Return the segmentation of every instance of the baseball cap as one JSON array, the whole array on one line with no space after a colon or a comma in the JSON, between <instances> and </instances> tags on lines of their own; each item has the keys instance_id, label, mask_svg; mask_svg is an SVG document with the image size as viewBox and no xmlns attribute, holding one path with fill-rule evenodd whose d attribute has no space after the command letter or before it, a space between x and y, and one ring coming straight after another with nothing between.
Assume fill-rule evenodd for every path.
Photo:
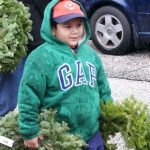
<instances>
[{"instance_id":1,"label":"baseball cap","mask_svg":"<svg viewBox=\"0 0 150 150\"><path fill-rule=\"evenodd\" d=\"M52 17L55 22L59 23L63 23L72 19L77 18L81 18L86 19L86 18L84 14L81 9L79 4L73 1L69 0L61 0L54 6L53 11L53 15Z\"/></svg>"}]
</instances>

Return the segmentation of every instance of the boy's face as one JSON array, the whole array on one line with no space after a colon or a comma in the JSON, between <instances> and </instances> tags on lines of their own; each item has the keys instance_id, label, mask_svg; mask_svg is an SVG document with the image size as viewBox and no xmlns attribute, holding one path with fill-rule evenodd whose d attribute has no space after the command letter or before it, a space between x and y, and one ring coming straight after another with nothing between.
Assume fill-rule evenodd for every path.
<instances>
[{"instance_id":1,"label":"boy's face","mask_svg":"<svg viewBox=\"0 0 150 150\"><path fill-rule=\"evenodd\" d=\"M53 32L58 39L65 42L66 43L71 47L75 47L78 43L79 40L83 34L83 22L80 18L76 18L74 19L73 19L64 23L58 23L56 28L53 28Z\"/></svg>"}]
</instances>

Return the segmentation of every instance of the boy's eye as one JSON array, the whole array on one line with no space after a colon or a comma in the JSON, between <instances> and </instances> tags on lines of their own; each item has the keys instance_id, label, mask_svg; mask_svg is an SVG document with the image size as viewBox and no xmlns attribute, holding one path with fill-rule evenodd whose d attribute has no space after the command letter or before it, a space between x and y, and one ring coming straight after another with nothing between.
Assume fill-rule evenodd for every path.
<instances>
[{"instance_id":1,"label":"boy's eye","mask_svg":"<svg viewBox=\"0 0 150 150\"><path fill-rule=\"evenodd\" d=\"M82 25L82 23L80 23L76 25L78 26L76 27L81 27Z\"/></svg>"},{"instance_id":2,"label":"boy's eye","mask_svg":"<svg viewBox=\"0 0 150 150\"><path fill-rule=\"evenodd\" d=\"M69 25L65 25L64 28L71 28L71 26Z\"/></svg>"}]
</instances>

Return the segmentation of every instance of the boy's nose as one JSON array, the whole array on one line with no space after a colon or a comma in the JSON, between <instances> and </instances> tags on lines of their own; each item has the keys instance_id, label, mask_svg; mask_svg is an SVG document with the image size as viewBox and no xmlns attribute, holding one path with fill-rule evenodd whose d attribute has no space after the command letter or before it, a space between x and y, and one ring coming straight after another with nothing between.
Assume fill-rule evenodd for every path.
<instances>
[{"instance_id":1,"label":"boy's nose","mask_svg":"<svg viewBox=\"0 0 150 150\"><path fill-rule=\"evenodd\" d=\"M73 28L72 31L72 33L78 33L79 32L77 28Z\"/></svg>"}]
</instances>

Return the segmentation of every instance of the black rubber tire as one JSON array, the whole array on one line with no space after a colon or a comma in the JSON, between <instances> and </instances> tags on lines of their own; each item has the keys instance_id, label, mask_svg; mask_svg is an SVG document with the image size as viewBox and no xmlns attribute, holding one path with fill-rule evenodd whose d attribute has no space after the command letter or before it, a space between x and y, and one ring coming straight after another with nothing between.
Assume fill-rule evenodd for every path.
<instances>
[{"instance_id":1,"label":"black rubber tire","mask_svg":"<svg viewBox=\"0 0 150 150\"><path fill-rule=\"evenodd\" d=\"M91 30L91 34L92 32L91 38L94 44L99 51L105 54L116 55L122 55L129 51L132 41L132 33L131 26L128 20L124 14L118 9L114 7L110 6L106 6L99 8L92 16L90 20ZM103 47L97 39L95 32L96 23L101 16L105 15L108 14L109 14L116 17L120 22L122 24L123 30L123 38L120 44L116 47L111 49L107 49L106 47Z\"/></svg>"}]
</instances>

